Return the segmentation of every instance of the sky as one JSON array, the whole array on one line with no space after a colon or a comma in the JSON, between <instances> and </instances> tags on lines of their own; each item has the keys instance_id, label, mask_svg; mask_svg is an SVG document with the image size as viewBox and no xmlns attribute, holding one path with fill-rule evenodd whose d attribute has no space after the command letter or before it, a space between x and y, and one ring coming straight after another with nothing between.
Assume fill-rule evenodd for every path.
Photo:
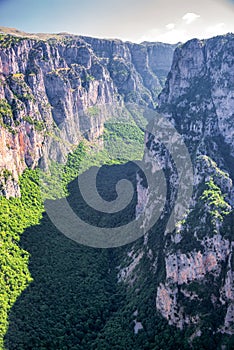
<instances>
[{"instance_id":1,"label":"sky","mask_svg":"<svg viewBox=\"0 0 234 350\"><path fill-rule=\"evenodd\" d=\"M105 38L117 38L127 41L137 42L148 41L158 41L170 43L184 42L195 37L202 39L229 32L234 32L234 0L0 0L0 26L13 27L26 32L35 33L50 33L67 32L82 35Z\"/></svg>"}]
</instances>

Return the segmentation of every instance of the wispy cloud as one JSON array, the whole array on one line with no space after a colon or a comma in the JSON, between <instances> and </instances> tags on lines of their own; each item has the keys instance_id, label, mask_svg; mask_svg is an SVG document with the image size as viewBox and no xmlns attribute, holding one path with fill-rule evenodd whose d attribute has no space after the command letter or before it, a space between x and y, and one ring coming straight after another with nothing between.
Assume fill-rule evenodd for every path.
<instances>
[{"instance_id":1,"label":"wispy cloud","mask_svg":"<svg viewBox=\"0 0 234 350\"><path fill-rule=\"evenodd\" d=\"M195 21L199 18L200 18L200 15L193 13L189 13L191 12L187 13L181 18L187 23L185 24L190 24Z\"/></svg>"},{"instance_id":2,"label":"wispy cloud","mask_svg":"<svg viewBox=\"0 0 234 350\"><path fill-rule=\"evenodd\" d=\"M175 28L175 24L174 23L170 23L166 25L166 28L169 30L171 30Z\"/></svg>"}]
</instances>

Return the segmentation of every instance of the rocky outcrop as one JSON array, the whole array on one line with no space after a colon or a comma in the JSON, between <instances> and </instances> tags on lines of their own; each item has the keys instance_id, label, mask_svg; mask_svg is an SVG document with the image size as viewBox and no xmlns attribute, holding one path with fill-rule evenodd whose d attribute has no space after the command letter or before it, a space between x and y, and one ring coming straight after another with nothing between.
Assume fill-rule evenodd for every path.
<instances>
[{"instance_id":1,"label":"rocky outcrop","mask_svg":"<svg viewBox=\"0 0 234 350\"><path fill-rule=\"evenodd\" d=\"M211 39L206 41L192 40L176 50L172 67L165 88L159 98L159 110L163 115L171 120L183 136L194 164L194 193L191 207L187 217L172 236L173 243L165 251L166 276L164 281L157 289L156 307L167 318L171 324L197 324L198 330L201 325L199 321L207 310L206 306L190 311L204 300L204 290L206 290L206 298L210 306L210 318L213 312L212 308L222 309L225 316L216 326L222 327L222 332L233 333L233 321L231 315L233 311L232 279L233 269L227 262L231 259L233 252L232 238L225 225L226 217L233 211L233 169L232 165L234 144L233 140L233 116L234 90L231 84L233 80L233 61L234 35L228 35ZM168 295L168 301L166 311L162 299L164 294ZM225 297L220 304L220 298L223 293ZM179 235L180 239L176 241L174 235Z\"/></svg>"},{"instance_id":2,"label":"rocky outcrop","mask_svg":"<svg viewBox=\"0 0 234 350\"><path fill-rule=\"evenodd\" d=\"M233 116L234 90L231 84L233 80L233 60L234 38L233 34L211 39L206 41L192 40L176 50L172 68L167 81L166 86L159 98L159 111L173 122L184 138L194 164L194 185L195 189L189 214L182 224L179 224L177 231L174 235L180 234L180 240L169 247L165 250L166 277L164 283L158 287L156 300L157 309L173 324L191 324L195 322L191 314L192 303L200 304L204 298L203 294L205 289L210 305L210 318L212 313L212 308L222 309L225 316L220 325L223 332L233 333L233 325L231 316L233 309L232 281L233 267L227 264L233 253L233 245L231 236L225 225L226 217L233 211L233 169L232 165L234 144L233 140ZM167 314L162 306L162 287L166 290L169 296L174 295L173 303L168 303ZM199 321L207 307L199 308L195 313L198 330L201 325ZM224 292L225 297L220 304L220 297L225 289L222 285L227 286L228 291ZM190 244L186 243L186 235L189 235ZM211 280L213 285L208 287ZM187 311L190 304L190 312Z\"/></svg>"},{"instance_id":3,"label":"rocky outcrop","mask_svg":"<svg viewBox=\"0 0 234 350\"><path fill-rule=\"evenodd\" d=\"M194 176L193 181L194 189L189 209L184 219L176 223L176 228L171 232L165 231L165 226L156 225L144 241L144 254L141 259L151 264L151 279L155 279L156 310L170 323L182 329L187 326L192 327L194 332L191 341L197 336L202 336L205 326L212 321L212 332L234 334L233 323L234 300L233 295L233 183L234 178L233 157L234 143L233 110L234 104L233 68L234 34L228 34L204 41L194 39L176 49L171 69L165 87L159 97L158 112L173 124L184 140L192 160ZM161 161L161 165L166 175L168 188L168 194L165 213L162 213L161 223L167 220L172 209L176 202L178 177L169 154L152 134L146 133L146 146L153 156ZM139 179L137 214L141 212L150 197L146 189L142 187ZM135 259L137 270L131 272L132 276L128 276L129 280L137 278L140 269L144 272L144 267ZM151 163L146 154L146 162ZM154 166L152 162L151 167L153 172Z\"/></svg>"},{"instance_id":4,"label":"rocky outcrop","mask_svg":"<svg viewBox=\"0 0 234 350\"><path fill-rule=\"evenodd\" d=\"M69 35L58 35L52 36L47 39L34 36L19 36L0 34L0 140L1 144L0 149L1 158L0 169L8 169L17 183L18 175L27 167L35 167L39 163L46 168L50 159L63 163L69 150L80 142L82 136L92 141L102 134L105 120L110 117L118 117L124 107L125 101L154 107L157 96L162 87L162 81L166 76L172 61L172 57L175 46L160 44L134 44L121 42L120 40L105 40ZM161 51L168 53L162 67L162 56ZM157 66L161 74L159 79L157 76ZM9 189L10 196L15 192Z\"/></svg>"},{"instance_id":5,"label":"rocky outcrop","mask_svg":"<svg viewBox=\"0 0 234 350\"><path fill-rule=\"evenodd\" d=\"M221 151L224 153L224 146L231 148L228 155L233 155L233 127L232 123L233 117L234 92L232 83L234 79L233 70L233 54L234 38L232 33L225 36L219 37L204 41L194 39L176 50L171 70L165 88L160 96L159 103L159 111L173 119L178 129L188 141L190 149L197 154L207 154L220 165L225 166L219 162L224 161Z\"/></svg>"}]
</instances>

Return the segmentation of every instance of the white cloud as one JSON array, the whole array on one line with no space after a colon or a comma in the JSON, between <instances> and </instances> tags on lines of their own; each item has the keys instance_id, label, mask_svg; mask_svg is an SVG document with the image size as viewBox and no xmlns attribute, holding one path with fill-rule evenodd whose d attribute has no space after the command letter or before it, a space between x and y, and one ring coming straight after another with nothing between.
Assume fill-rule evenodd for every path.
<instances>
[{"instance_id":1,"label":"white cloud","mask_svg":"<svg viewBox=\"0 0 234 350\"><path fill-rule=\"evenodd\" d=\"M170 23L166 25L166 28L169 30L171 30L175 28L175 24L174 23Z\"/></svg>"},{"instance_id":2,"label":"white cloud","mask_svg":"<svg viewBox=\"0 0 234 350\"><path fill-rule=\"evenodd\" d=\"M199 18L200 18L200 15L193 13L187 13L181 18L187 23L185 24L190 24L195 21Z\"/></svg>"},{"instance_id":3,"label":"white cloud","mask_svg":"<svg viewBox=\"0 0 234 350\"><path fill-rule=\"evenodd\" d=\"M197 12L193 13L188 11L182 18L181 14L176 19L176 16L170 21L162 23L158 23L157 27L153 27L145 32L144 35L138 38L137 42L148 41L154 42L157 41L170 43L185 42L193 38L204 39L210 38L215 36L224 34L229 32L233 32L233 23L230 24L224 17L221 21L207 18L207 20L203 13Z\"/></svg>"}]
</instances>

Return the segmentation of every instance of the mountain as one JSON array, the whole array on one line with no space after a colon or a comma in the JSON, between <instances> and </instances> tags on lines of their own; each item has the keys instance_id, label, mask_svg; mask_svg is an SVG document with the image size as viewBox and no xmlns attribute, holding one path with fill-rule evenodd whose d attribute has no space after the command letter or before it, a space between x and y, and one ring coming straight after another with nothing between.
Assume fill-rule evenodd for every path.
<instances>
[{"instance_id":1,"label":"mountain","mask_svg":"<svg viewBox=\"0 0 234 350\"><path fill-rule=\"evenodd\" d=\"M178 231L179 238L176 244L165 250L166 275L165 284L158 288L157 306L160 310L160 294L167 284L175 298L168 313L167 318L171 315L171 322L190 323L193 317L186 315L185 303L188 308L196 304L197 312L192 316L197 319L198 329L201 318L204 324L205 312L213 313L217 315L218 309L223 315L216 326L221 332L234 334L234 302L233 285L234 277L233 262L234 257L233 216L234 194L233 188L234 174L233 170L234 154L234 129L233 125L234 91L234 77L233 66L234 38L233 34L211 39L206 41L192 40L176 51L171 71L165 88L160 97L159 111L172 120L177 129L183 137L189 150L194 166L194 191L192 204L187 218ZM190 248L184 251L180 248L187 239L188 234L190 238ZM206 290L206 307L201 307L204 302L201 297ZM172 315L174 306L180 316L176 317ZM181 314L183 307L185 315Z\"/></svg>"},{"instance_id":2,"label":"mountain","mask_svg":"<svg viewBox=\"0 0 234 350\"><path fill-rule=\"evenodd\" d=\"M207 340L218 333L233 335L234 331L234 256L233 215L234 195L233 186L234 140L233 135L234 79L233 70L234 34L228 34L207 40L192 40L176 49L171 69L165 87L159 97L158 112L173 125L183 138L189 152L193 167L193 192L190 206L183 220L179 221L173 231L167 233L157 225L145 239L145 245L132 253L133 258L130 265L124 267L126 284L135 281L139 278L139 270L144 269L145 259L149 260L151 274L149 278L155 281L155 301L157 311L171 324L183 329L190 326L190 341L200 336L200 346L204 347L206 338L210 348L217 348L218 344ZM161 147L157 136L157 123L154 136L149 131L146 136L146 145L152 155L151 168L155 167L155 159L160 159L164 171L169 174L167 183L169 188L168 211L177 201L178 175L169 154ZM139 185L139 198L142 205L149 200L148 190ZM185 173L182 179L182 183L187 181Z\"/></svg>"},{"instance_id":3,"label":"mountain","mask_svg":"<svg viewBox=\"0 0 234 350\"><path fill-rule=\"evenodd\" d=\"M182 45L171 46L159 43L124 43L118 40L105 40L62 34L31 38L2 33L0 54L1 70L1 143L2 193L0 206L3 278L1 282L3 293L1 333L6 349L111 349L211 349L230 350L234 345L234 235L234 193L233 188L234 174L233 103L234 99L233 70L234 34L229 34L206 40L192 40ZM145 133L145 147L144 164L153 177L162 169L167 187L165 205L156 223L138 241L119 248L101 249L86 247L67 238L55 227L46 213L40 194L36 168L38 164L46 170L51 160L68 187L67 200L73 210L85 220L101 227L114 227L137 218L146 207L145 225L153 220L158 188L146 182L144 176L130 163L105 166L101 168L98 191L107 201L116 198L115 183L126 176L133 183L134 197L127 210L110 217L102 215L85 204L77 188L75 167L81 163L84 156L82 141L84 137L92 143L104 133L113 116L118 120L150 120ZM114 136L114 145L117 149L117 136L130 142L132 138L142 138L135 129L109 126L107 137ZM60 180L55 170L52 187ZM165 124L168 129L160 139ZM82 175L88 178L91 169ZM131 111L132 104L138 108Z\"/></svg>"},{"instance_id":4,"label":"mountain","mask_svg":"<svg viewBox=\"0 0 234 350\"><path fill-rule=\"evenodd\" d=\"M1 28L0 43L0 117L1 126L0 170L7 169L10 175L6 178L2 175L2 193L8 196L19 195L18 176L26 167L35 168L39 163L43 168L48 168L48 159L60 162L64 162L69 151L84 138L91 140L98 138L103 132L104 123L108 118L122 114L125 103L132 102L153 107L157 100L157 95L161 90L171 65L173 53L176 45L156 43L147 43L139 44L125 43L119 40L103 40L66 34L48 35L31 35L11 29Z\"/></svg>"}]
</instances>

